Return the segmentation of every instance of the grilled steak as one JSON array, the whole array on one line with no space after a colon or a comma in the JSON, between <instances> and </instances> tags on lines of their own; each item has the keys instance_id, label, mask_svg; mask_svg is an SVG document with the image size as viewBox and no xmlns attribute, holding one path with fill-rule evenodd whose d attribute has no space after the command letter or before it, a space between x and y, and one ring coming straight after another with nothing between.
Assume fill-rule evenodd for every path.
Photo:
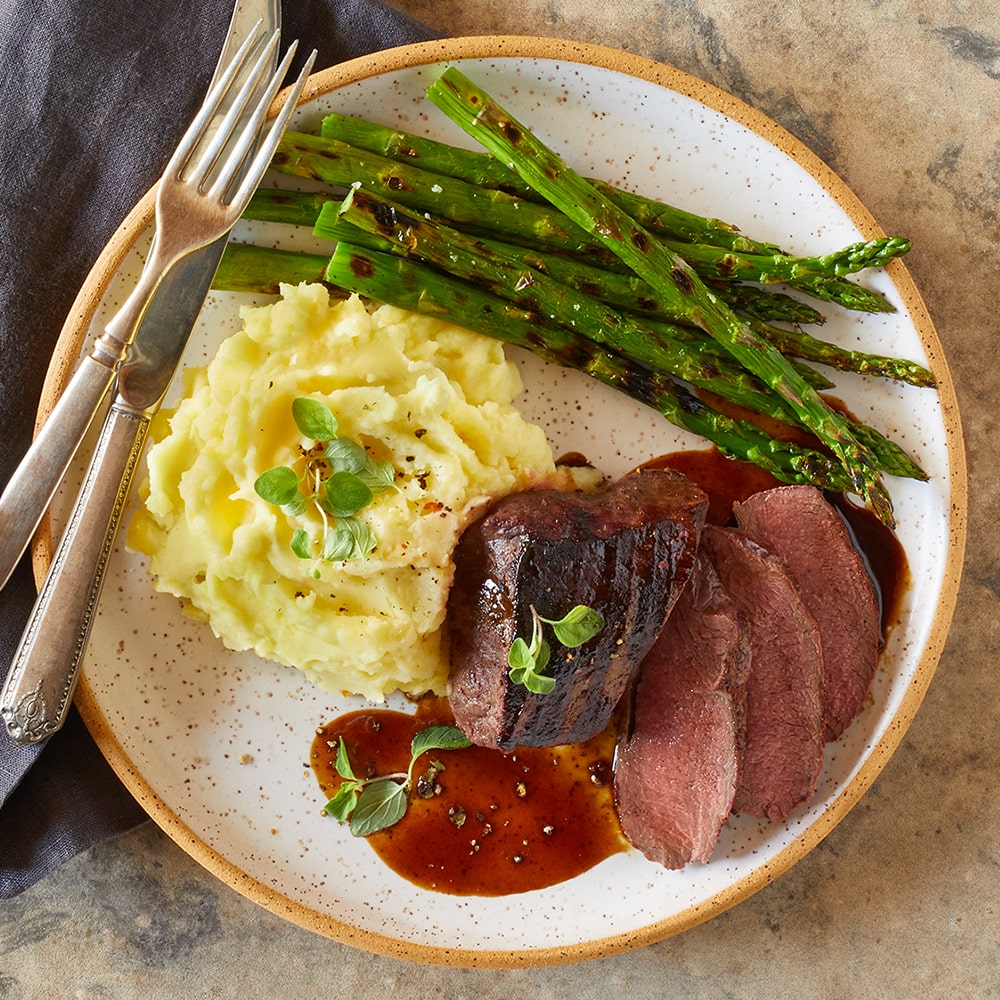
<instances>
[{"instance_id":1,"label":"grilled steak","mask_svg":"<svg viewBox=\"0 0 1000 1000\"><path fill-rule=\"evenodd\" d=\"M615 795L620 824L631 842L651 860L677 870L690 861L708 862L734 801L742 740L746 674L749 666L750 640L747 625L719 581L711 562L700 554L691 579L639 670L628 721L619 741L615 777Z\"/></svg>"},{"instance_id":2,"label":"grilled steak","mask_svg":"<svg viewBox=\"0 0 1000 1000\"><path fill-rule=\"evenodd\" d=\"M853 544L843 518L816 488L805 486L786 486L758 493L733 508L741 530L783 560L798 585L803 599L819 627L824 664L826 740L837 739L865 706L881 648L880 613L877 593L862 557Z\"/></svg>"},{"instance_id":3,"label":"grilled steak","mask_svg":"<svg viewBox=\"0 0 1000 1000\"><path fill-rule=\"evenodd\" d=\"M680 474L669 470L640 470L595 493L534 491L507 496L465 530L455 550L455 575L447 606L446 630L451 660L449 699L458 726L477 744L502 748L558 745L586 740L604 728L689 577L707 504L706 494ZM531 637L533 608L544 618L558 620L579 603L600 611L605 626L582 646L566 650L549 633L553 654L547 670L556 678L554 691L535 695L509 679L508 653L515 637Z\"/></svg>"},{"instance_id":4,"label":"grilled steak","mask_svg":"<svg viewBox=\"0 0 1000 1000\"><path fill-rule=\"evenodd\" d=\"M783 562L737 530L706 526L702 536L702 548L710 557L723 584L750 625L751 664L746 683L746 714L745 735L733 811L775 821L785 821L795 807L811 798L822 766L824 741L823 666L818 630Z\"/></svg>"}]
</instances>

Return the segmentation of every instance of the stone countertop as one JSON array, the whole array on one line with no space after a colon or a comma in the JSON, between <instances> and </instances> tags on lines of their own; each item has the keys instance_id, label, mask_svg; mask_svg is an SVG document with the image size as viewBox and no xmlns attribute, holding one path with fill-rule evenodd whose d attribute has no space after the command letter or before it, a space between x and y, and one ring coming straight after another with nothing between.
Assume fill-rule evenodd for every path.
<instances>
[{"instance_id":1,"label":"stone countertop","mask_svg":"<svg viewBox=\"0 0 1000 1000\"><path fill-rule=\"evenodd\" d=\"M452 970L370 955L314 935L256 906L208 874L151 823L76 858L0 909L0 997L35 997L402 996L599 998L611 992L636 998L685 997L983 997L1000 995L1000 747L1000 702L995 693L1000 575L999 488L990 485L999 463L994 439L1000 368L982 353L998 334L995 310L1000 141L995 122L1000 96L1000 13L994 0L844 0L840 3L706 0L523 0L517 5L471 3L467 0L395 0L396 4L445 34L538 34L606 44L666 62L736 95L789 129L833 167L886 229L914 240L907 264L928 306L949 360L962 409L971 480L969 546L952 632L927 697L894 756L868 794L816 849L773 884L707 924L643 949L577 965L503 971Z\"/></svg>"}]
</instances>

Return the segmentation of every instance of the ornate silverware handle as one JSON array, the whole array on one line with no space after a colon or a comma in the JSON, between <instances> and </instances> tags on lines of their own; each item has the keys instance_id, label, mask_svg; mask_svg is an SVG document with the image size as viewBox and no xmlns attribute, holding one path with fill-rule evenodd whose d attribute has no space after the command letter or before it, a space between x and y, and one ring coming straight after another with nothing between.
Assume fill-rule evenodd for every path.
<instances>
[{"instance_id":1,"label":"ornate silverware handle","mask_svg":"<svg viewBox=\"0 0 1000 1000\"><path fill-rule=\"evenodd\" d=\"M81 663L134 470L142 453L150 418L146 413L131 411L117 403L111 407L81 489L26 628L0 696L0 713L13 740L23 745L36 744L60 728L70 707Z\"/></svg>"},{"instance_id":2,"label":"ornate silverware handle","mask_svg":"<svg viewBox=\"0 0 1000 1000\"><path fill-rule=\"evenodd\" d=\"M9 481L0 499L0 588L6 584L27 547L62 479L114 381L116 359L109 360L89 356L84 358L53 411Z\"/></svg>"}]
</instances>

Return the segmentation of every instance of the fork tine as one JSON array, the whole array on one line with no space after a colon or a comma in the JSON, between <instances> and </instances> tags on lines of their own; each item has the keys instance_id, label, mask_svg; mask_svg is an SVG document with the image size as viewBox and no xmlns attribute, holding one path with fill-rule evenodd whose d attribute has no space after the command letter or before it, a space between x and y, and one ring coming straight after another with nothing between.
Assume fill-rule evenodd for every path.
<instances>
[{"instance_id":1,"label":"fork tine","mask_svg":"<svg viewBox=\"0 0 1000 1000\"><path fill-rule=\"evenodd\" d=\"M244 103L239 123L234 123L232 134L224 136L223 147L235 134L235 141L208 193L222 201L244 165L251 147L259 140L269 108L288 70L298 45L297 41L293 41L280 64L266 83L262 96L257 96L261 83L259 78L254 80L254 96L257 100L256 106L248 113L249 95Z\"/></svg>"},{"instance_id":2,"label":"fork tine","mask_svg":"<svg viewBox=\"0 0 1000 1000\"><path fill-rule=\"evenodd\" d=\"M269 165L279 142L298 103L299 98L317 56L317 51L313 50L305 62L295 82L289 90L281 110L247 170L231 202L231 207L241 215L249 200ZM270 101L261 101L261 107L266 111ZM277 73L274 82L279 83L281 78Z\"/></svg>"},{"instance_id":3,"label":"fork tine","mask_svg":"<svg viewBox=\"0 0 1000 1000\"><path fill-rule=\"evenodd\" d=\"M210 90L197 114L185 132L165 168L164 175L179 176L213 120L218 115L221 104L246 61L248 54L259 42L263 29L263 22L259 20L241 45L215 85Z\"/></svg>"},{"instance_id":4,"label":"fork tine","mask_svg":"<svg viewBox=\"0 0 1000 1000\"><path fill-rule=\"evenodd\" d=\"M201 187L234 136L248 128L249 109L279 43L279 32L275 31L255 62L235 97L231 102L217 128L193 166L189 162L186 176L193 183Z\"/></svg>"}]
</instances>

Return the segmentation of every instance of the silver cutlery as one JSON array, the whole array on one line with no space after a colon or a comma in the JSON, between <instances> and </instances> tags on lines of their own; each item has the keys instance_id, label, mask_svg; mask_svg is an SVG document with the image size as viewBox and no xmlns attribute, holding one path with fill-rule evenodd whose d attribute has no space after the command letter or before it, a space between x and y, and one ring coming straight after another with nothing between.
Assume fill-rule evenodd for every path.
<instances>
[{"instance_id":1,"label":"silver cutlery","mask_svg":"<svg viewBox=\"0 0 1000 1000\"><path fill-rule=\"evenodd\" d=\"M259 23L214 85L159 181L156 198L156 229L147 261L136 287L81 363L81 386L63 407L61 399L38 439L61 454L72 453L93 417L84 412L94 399L101 400L117 375L119 391L109 410L90 465L0 695L0 713L13 740L22 744L36 743L59 729L68 711L118 525L150 422L173 374L189 332L145 340L134 357L129 354L135 331L164 274L194 251L214 243L231 230L259 182L295 108L316 53L308 58L270 129L266 128L267 113L294 56L295 42L272 74L279 39L276 31L262 47Z\"/></svg>"},{"instance_id":2,"label":"silver cutlery","mask_svg":"<svg viewBox=\"0 0 1000 1000\"><path fill-rule=\"evenodd\" d=\"M111 389L117 373L113 357L101 352L97 358L84 358L60 397L53 412L10 478L0 498L0 589L5 586L30 542L83 439ZM187 335L201 308L229 234L185 256L164 272L159 268L160 278L141 315L129 358L141 364L146 357L160 352L158 345ZM226 38L209 90L221 80L244 41L256 26L263 25L262 39L270 38L280 27L280 0L237 0ZM154 279L159 270L151 252L143 269ZM272 72L277 61L275 49L270 61ZM222 117L221 110L216 115L215 126ZM151 341L152 349L143 345Z\"/></svg>"}]
</instances>

